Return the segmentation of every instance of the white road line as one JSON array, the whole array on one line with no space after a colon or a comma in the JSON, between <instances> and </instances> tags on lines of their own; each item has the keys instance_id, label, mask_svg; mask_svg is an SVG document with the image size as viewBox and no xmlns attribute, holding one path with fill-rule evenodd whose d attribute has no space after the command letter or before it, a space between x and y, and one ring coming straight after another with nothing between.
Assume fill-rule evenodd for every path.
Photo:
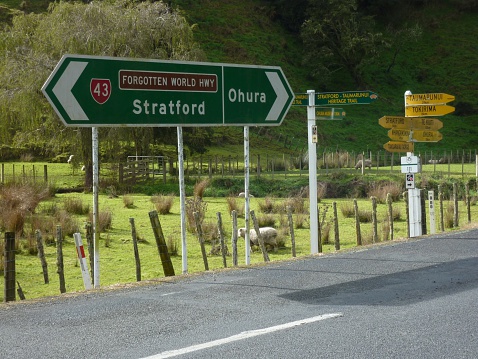
<instances>
[{"instance_id":1,"label":"white road line","mask_svg":"<svg viewBox=\"0 0 478 359\"><path fill-rule=\"evenodd\" d=\"M290 328L304 324L307 324L333 318L342 317L343 313L333 313L329 314L325 314L279 325L266 328L242 332L242 333L225 338L183 348L175 350L167 351L151 356L142 359L159 359L168 358L209 348L233 342L278 331Z\"/></svg>"}]
</instances>

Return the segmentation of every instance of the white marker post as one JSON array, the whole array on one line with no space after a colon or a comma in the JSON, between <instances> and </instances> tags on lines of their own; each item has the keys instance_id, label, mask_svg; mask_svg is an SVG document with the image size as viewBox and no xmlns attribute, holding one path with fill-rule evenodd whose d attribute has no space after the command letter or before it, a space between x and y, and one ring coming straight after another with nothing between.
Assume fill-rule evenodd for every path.
<instances>
[{"instance_id":1,"label":"white marker post","mask_svg":"<svg viewBox=\"0 0 478 359\"><path fill-rule=\"evenodd\" d=\"M428 191L429 207L429 211L430 221L429 219L430 227L430 234L434 234L436 233L435 214L434 195L434 192L435 191L432 190Z\"/></svg>"},{"instance_id":2,"label":"white marker post","mask_svg":"<svg viewBox=\"0 0 478 359\"><path fill-rule=\"evenodd\" d=\"M85 289L88 290L92 289L91 279L86 260L85 252L84 249L83 244L80 233L74 233L74 238L81 270Z\"/></svg>"},{"instance_id":3,"label":"white marker post","mask_svg":"<svg viewBox=\"0 0 478 359\"><path fill-rule=\"evenodd\" d=\"M177 129L178 151L179 173L180 204L180 226L181 230L182 246L182 273L184 274L188 273L187 247L186 232L186 226L185 193L184 170L183 140L182 127L178 126Z\"/></svg>"},{"instance_id":4,"label":"white marker post","mask_svg":"<svg viewBox=\"0 0 478 359\"><path fill-rule=\"evenodd\" d=\"M93 212L92 219L93 235L94 257L94 277L93 281L94 285L94 288L100 288L100 273L99 250L99 235L98 231L99 207L98 201L99 187L99 171L98 160L99 162L98 150L99 146L98 141L98 132L97 127L92 127L92 156L93 164L92 162L93 170Z\"/></svg>"},{"instance_id":5,"label":"white marker post","mask_svg":"<svg viewBox=\"0 0 478 359\"><path fill-rule=\"evenodd\" d=\"M420 193L420 189L414 188L409 188L408 191L409 213L409 217L410 237L416 237L422 235L421 217L421 208ZM404 94L405 115L406 117L406 111L407 105L406 96L413 94L408 89ZM413 157L413 152L407 152L407 157Z\"/></svg>"},{"instance_id":6,"label":"white marker post","mask_svg":"<svg viewBox=\"0 0 478 359\"><path fill-rule=\"evenodd\" d=\"M318 231L317 188L317 162L316 145L313 141L313 130L316 125L315 96L315 90L308 90L307 92L309 96L309 101L307 109L308 141L309 182L310 222L310 240L311 254L315 254L318 253L319 244Z\"/></svg>"},{"instance_id":7,"label":"white marker post","mask_svg":"<svg viewBox=\"0 0 478 359\"><path fill-rule=\"evenodd\" d=\"M250 264L250 218L249 211L250 213L249 176L249 127L244 125L244 173L245 183L244 187L245 199L245 264L248 265Z\"/></svg>"}]
</instances>

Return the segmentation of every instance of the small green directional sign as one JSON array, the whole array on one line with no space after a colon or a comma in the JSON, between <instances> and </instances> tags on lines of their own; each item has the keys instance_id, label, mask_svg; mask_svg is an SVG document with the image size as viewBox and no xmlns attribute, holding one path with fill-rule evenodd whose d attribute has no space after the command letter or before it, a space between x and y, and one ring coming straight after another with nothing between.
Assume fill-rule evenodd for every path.
<instances>
[{"instance_id":1,"label":"small green directional sign","mask_svg":"<svg viewBox=\"0 0 478 359\"><path fill-rule=\"evenodd\" d=\"M151 60L145 60L94 56L64 55L42 88L44 94L66 126L92 127L103 126L199 126L248 125L261 126L280 125L292 103L294 95L280 67Z\"/></svg>"},{"instance_id":2,"label":"small green directional sign","mask_svg":"<svg viewBox=\"0 0 478 359\"><path fill-rule=\"evenodd\" d=\"M348 105L365 104L369 104L378 99L378 95L376 93L369 91L346 91L348 92L322 93L316 93L315 104L317 106L322 106L329 105L327 106Z\"/></svg>"},{"instance_id":3,"label":"small green directional sign","mask_svg":"<svg viewBox=\"0 0 478 359\"><path fill-rule=\"evenodd\" d=\"M369 104L378 99L378 95L376 93L369 91L347 91L345 92L337 92L315 93L315 106L337 106L346 105ZM305 93L296 93L292 105L297 106L309 106L309 95Z\"/></svg>"}]
</instances>

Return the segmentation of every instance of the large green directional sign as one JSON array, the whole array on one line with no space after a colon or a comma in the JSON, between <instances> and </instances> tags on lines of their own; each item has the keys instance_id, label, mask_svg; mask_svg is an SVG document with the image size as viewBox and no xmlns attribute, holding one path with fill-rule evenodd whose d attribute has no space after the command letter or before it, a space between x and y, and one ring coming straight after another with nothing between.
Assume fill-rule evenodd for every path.
<instances>
[{"instance_id":1,"label":"large green directional sign","mask_svg":"<svg viewBox=\"0 0 478 359\"><path fill-rule=\"evenodd\" d=\"M67 126L93 127L102 126L192 126L251 125L257 126L280 125L295 97L280 67L271 67L225 64L147 60L75 55L64 55L42 88L44 94L59 116Z\"/></svg>"}]
</instances>

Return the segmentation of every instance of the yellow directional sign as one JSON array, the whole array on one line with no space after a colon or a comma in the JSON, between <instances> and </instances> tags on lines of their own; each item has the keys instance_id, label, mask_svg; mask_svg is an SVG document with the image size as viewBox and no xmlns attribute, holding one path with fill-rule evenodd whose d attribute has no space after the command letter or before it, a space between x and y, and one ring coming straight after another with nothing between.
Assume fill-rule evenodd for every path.
<instances>
[{"instance_id":1,"label":"yellow directional sign","mask_svg":"<svg viewBox=\"0 0 478 359\"><path fill-rule=\"evenodd\" d=\"M407 129L411 127L411 119L406 117L394 116L384 116L379 119L379 123L382 127L387 128L398 128Z\"/></svg>"},{"instance_id":2,"label":"yellow directional sign","mask_svg":"<svg viewBox=\"0 0 478 359\"><path fill-rule=\"evenodd\" d=\"M455 108L451 106L443 105L415 105L411 106L405 106L405 113L407 117L438 116L442 116L454 112Z\"/></svg>"},{"instance_id":3,"label":"yellow directional sign","mask_svg":"<svg viewBox=\"0 0 478 359\"><path fill-rule=\"evenodd\" d=\"M390 152L413 152L414 150L414 143L412 142L406 142L390 141L386 143L383 145L384 149Z\"/></svg>"},{"instance_id":4,"label":"yellow directional sign","mask_svg":"<svg viewBox=\"0 0 478 359\"><path fill-rule=\"evenodd\" d=\"M434 118L412 118L412 126L414 130L428 130L430 131L442 129L443 125L442 121L439 120Z\"/></svg>"},{"instance_id":5,"label":"yellow directional sign","mask_svg":"<svg viewBox=\"0 0 478 359\"><path fill-rule=\"evenodd\" d=\"M413 94L405 96L406 105L429 104L445 104L455 100L455 96L443 93L426 93L424 94Z\"/></svg>"},{"instance_id":6,"label":"yellow directional sign","mask_svg":"<svg viewBox=\"0 0 478 359\"><path fill-rule=\"evenodd\" d=\"M384 116L379 119L379 123L383 128L406 129L431 130L438 130L442 128L443 124L440 120L432 118L413 118L397 116Z\"/></svg>"},{"instance_id":7,"label":"yellow directional sign","mask_svg":"<svg viewBox=\"0 0 478 359\"><path fill-rule=\"evenodd\" d=\"M390 139L398 141L402 141L405 142L410 140L411 139L410 137L411 131L407 129L396 129L396 128L388 131L388 135Z\"/></svg>"},{"instance_id":8,"label":"yellow directional sign","mask_svg":"<svg viewBox=\"0 0 478 359\"><path fill-rule=\"evenodd\" d=\"M412 140L416 142L436 142L440 141L443 137L441 133L437 131L418 130L414 130L412 134Z\"/></svg>"}]
</instances>

